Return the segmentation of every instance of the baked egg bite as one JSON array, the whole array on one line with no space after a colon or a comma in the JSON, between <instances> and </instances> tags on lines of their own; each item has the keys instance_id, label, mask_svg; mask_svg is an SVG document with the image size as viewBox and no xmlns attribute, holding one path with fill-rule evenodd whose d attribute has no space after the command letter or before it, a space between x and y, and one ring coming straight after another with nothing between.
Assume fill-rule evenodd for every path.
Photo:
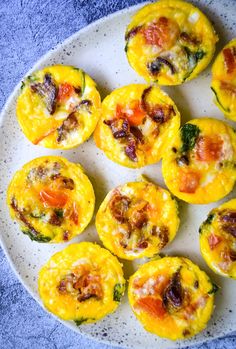
<instances>
[{"instance_id":1,"label":"baked egg bite","mask_svg":"<svg viewBox=\"0 0 236 349\"><path fill-rule=\"evenodd\" d=\"M44 156L33 160L27 163L19 170L15 174L9 185L7 195L7 203L9 207L11 218L15 220L19 223L23 233L28 235L31 239L40 242L52 242L54 243L65 242L82 233L90 221L92 217L94 209L95 199L93 188L88 178L84 173L83 169L79 164L75 164L62 157L56 156Z\"/></svg>"},{"instance_id":2,"label":"baked egg bite","mask_svg":"<svg viewBox=\"0 0 236 349\"><path fill-rule=\"evenodd\" d=\"M94 130L100 116L101 106L100 96L96 88L95 82L85 73L80 69L71 66L55 65L56 66L45 67L44 69L34 72L23 81L20 96L18 97L16 109L18 121L24 134L33 144L55 149L67 149L72 148L82 143L88 139Z\"/></svg>"},{"instance_id":3,"label":"baked egg bite","mask_svg":"<svg viewBox=\"0 0 236 349\"><path fill-rule=\"evenodd\" d=\"M147 5L140 9L133 17L126 30L125 38L126 44L125 49L128 60L132 68L148 82L153 81L161 85L177 85L197 77L207 66L212 59L215 49L215 44L218 39L213 27L205 15L197 8L190 3L178 0L162 0Z\"/></svg>"},{"instance_id":4,"label":"baked egg bite","mask_svg":"<svg viewBox=\"0 0 236 349\"><path fill-rule=\"evenodd\" d=\"M211 118L192 119L187 123L177 132L163 158L162 166L163 176L168 189L177 197L189 203L198 204L205 204L219 200L228 194L232 189L235 183L236 173L235 163L236 159L236 136L234 130L225 123L219 120Z\"/></svg>"},{"instance_id":5,"label":"baked egg bite","mask_svg":"<svg viewBox=\"0 0 236 349\"><path fill-rule=\"evenodd\" d=\"M147 263L141 266L130 278L128 291L129 303L137 318L146 330L159 336L173 340L183 339L191 337L204 329L211 316L213 310L214 294L218 287L212 283L208 276L196 265L187 258L179 257L164 257L164 258Z\"/></svg>"},{"instance_id":6,"label":"baked egg bite","mask_svg":"<svg viewBox=\"0 0 236 349\"><path fill-rule=\"evenodd\" d=\"M179 226L178 207L175 199L171 197L170 193L166 190L149 182L141 181L143 182L131 182L120 186L110 191L102 203L98 211L96 218L96 228L101 239L105 247L120 258L132 260L136 258L147 257L151 257L162 249L166 244L174 239Z\"/></svg>"},{"instance_id":7,"label":"baked egg bite","mask_svg":"<svg viewBox=\"0 0 236 349\"><path fill-rule=\"evenodd\" d=\"M221 51L218 55L212 67L212 81L211 88L215 95L215 104L219 107L226 117L236 122L236 37L226 45Z\"/></svg>"},{"instance_id":8,"label":"baked egg bite","mask_svg":"<svg viewBox=\"0 0 236 349\"><path fill-rule=\"evenodd\" d=\"M115 90L102 101L102 116L98 123L94 133L94 139L97 146L104 151L108 158L126 167L137 168L157 162L161 159L164 149L175 133L178 129L180 124L180 115L178 109L174 103L165 92L161 91L158 87L140 84L132 84Z\"/></svg>"},{"instance_id":9,"label":"baked egg bite","mask_svg":"<svg viewBox=\"0 0 236 349\"><path fill-rule=\"evenodd\" d=\"M38 286L39 294L45 307L51 312L60 318L66 320L74 320L77 326L88 323L95 322L99 320L110 313L114 312L118 306L124 293L125 287L125 282L121 263L119 263L118 259L105 249L91 242L82 242L77 244L72 244L61 251L53 255L47 263L42 268L39 273Z\"/></svg>"},{"instance_id":10,"label":"baked egg bite","mask_svg":"<svg viewBox=\"0 0 236 349\"><path fill-rule=\"evenodd\" d=\"M199 230L200 236L200 246L202 255L208 265L212 270L220 275L236 279L236 198L229 201L210 211L206 220L202 224Z\"/></svg>"}]
</instances>

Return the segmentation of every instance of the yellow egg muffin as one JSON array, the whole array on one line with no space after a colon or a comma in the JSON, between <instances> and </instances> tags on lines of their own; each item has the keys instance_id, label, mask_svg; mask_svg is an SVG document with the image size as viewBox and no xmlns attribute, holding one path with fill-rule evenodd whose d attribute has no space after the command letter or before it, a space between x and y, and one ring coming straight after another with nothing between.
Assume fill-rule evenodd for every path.
<instances>
[{"instance_id":1,"label":"yellow egg muffin","mask_svg":"<svg viewBox=\"0 0 236 349\"><path fill-rule=\"evenodd\" d=\"M115 90L102 101L102 117L99 121L94 133L94 137L96 145L105 152L108 158L126 167L136 168L157 162L161 159L164 150L166 146L180 126L180 115L175 104L168 96L165 92L161 91L158 87L140 84L132 84Z\"/></svg>"},{"instance_id":2,"label":"yellow egg muffin","mask_svg":"<svg viewBox=\"0 0 236 349\"><path fill-rule=\"evenodd\" d=\"M80 165L69 162L67 159L57 156L44 156L33 160L24 165L21 169L16 172L8 188L7 197L7 201L12 219L18 221L24 234L26 234L33 240L40 242L50 242L57 243L70 240L77 235L83 232L90 221L93 215L95 199L93 188L91 183Z\"/></svg>"},{"instance_id":3,"label":"yellow egg muffin","mask_svg":"<svg viewBox=\"0 0 236 349\"><path fill-rule=\"evenodd\" d=\"M100 96L96 88L95 82L85 73L80 69L70 66L57 65L48 67L38 71L34 72L23 81L22 86L21 93L17 101L17 115L18 121L26 137L34 144L38 144L47 148L68 149L76 146L88 139L94 130L100 116L101 106Z\"/></svg>"},{"instance_id":4,"label":"yellow egg muffin","mask_svg":"<svg viewBox=\"0 0 236 349\"><path fill-rule=\"evenodd\" d=\"M75 321L76 325L80 325L97 321L116 310L124 293L125 287L125 282L122 267L117 258L108 251L93 243L89 242L83 242L76 244L71 244L63 250L53 255L47 263L41 269L39 275L38 284L39 294L45 307L51 312L62 319Z\"/></svg>"},{"instance_id":5,"label":"yellow egg muffin","mask_svg":"<svg viewBox=\"0 0 236 349\"><path fill-rule=\"evenodd\" d=\"M221 275L236 279L236 198L229 201L210 211L206 220L202 224L199 230L200 236L200 246L202 255L210 268L215 272Z\"/></svg>"},{"instance_id":6,"label":"yellow egg muffin","mask_svg":"<svg viewBox=\"0 0 236 349\"><path fill-rule=\"evenodd\" d=\"M208 276L196 265L187 258L179 257L164 257L164 258L147 263L141 266L130 279L129 283L128 294L130 305L136 316L146 330L159 336L173 340L184 339L192 336L203 330L206 326L211 316L213 310L214 294L217 291L218 287L212 283Z\"/></svg>"},{"instance_id":7,"label":"yellow egg muffin","mask_svg":"<svg viewBox=\"0 0 236 349\"><path fill-rule=\"evenodd\" d=\"M187 123L177 132L163 158L162 169L165 182L170 191L179 198L189 203L198 204L205 204L219 200L228 194L232 189L234 185L236 177L236 136L234 130L224 122L211 118L192 119Z\"/></svg>"},{"instance_id":8,"label":"yellow egg muffin","mask_svg":"<svg viewBox=\"0 0 236 349\"><path fill-rule=\"evenodd\" d=\"M226 45L221 51L217 57L212 67L212 81L211 88L215 95L215 101L216 105L220 108L227 118L231 119L236 121L236 37Z\"/></svg>"},{"instance_id":9,"label":"yellow egg muffin","mask_svg":"<svg viewBox=\"0 0 236 349\"><path fill-rule=\"evenodd\" d=\"M152 183L151 182L133 182L127 183L116 188L109 192L99 208L96 218L96 227L100 238L104 245L108 249L120 258L132 260L136 258L145 257L151 257L162 249L166 244L174 239L179 226L178 209L177 203L168 191Z\"/></svg>"},{"instance_id":10,"label":"yellow egg muffin","mask_svg":"<svg viewBox=\"0 0 236 349\"><path fill-rule=\"evenodd\" d=\"M133 16L131 23L127 27L125 36L126 44L125 49L129 63L134 70L148 81L154 81L161 85L179 85L198 76L200 72L206 68L213 56L218 38L211 23L201 11L190 3L179 0L160 0L158 2L146 5Z\"/></svg>"}]
</instances>

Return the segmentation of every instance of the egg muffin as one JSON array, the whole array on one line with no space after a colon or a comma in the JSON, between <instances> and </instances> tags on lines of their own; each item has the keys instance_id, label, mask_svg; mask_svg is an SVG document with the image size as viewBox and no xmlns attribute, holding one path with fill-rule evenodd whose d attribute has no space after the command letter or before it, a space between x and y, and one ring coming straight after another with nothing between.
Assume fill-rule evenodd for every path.
<instances>
[{"instance_id":1,"label":"egg muffin","mask_svg":"<svg viewBox=\"0 0 236 349\"><path fill-rule=\"evenodd\" d=\"M67 149L72 148L82 143L88 139L94 130L100 116L101 106L100 96L96 88L95 82L85 73L80 69L71 66L55 65L56 66L45 67L44 69L34 72L23 81L20 96L18 97L16 110L18 121L24 134L33 144L55 149Z\"/></svg>"},{"instance_id":2,"label":"egg muffin","mask_svg":"<svg viewBox=\"0 0 236 349\"><path fill-rule=\"evenodd\" d=\"M198 76L200 72L206 68L213 56L215 49L215 44L218 39L211 24L205 15L197 8L187 2L176 0L161 0L155 3L146 5L133 16L131 23L127 26L125 37L126 44L125 49L129 63L133 69L147 81L154 81L161 85L179 85Z\"/></svg>"},{"instance_id":3,"label":"egg muffin","mask_svg":"<svg viewBox=\"0 0 236 349\"><path fill-rule=\"evenodd\" d=\"M229 201L210 211L206 220L202 224L199 230L200 236L200 244L202 256L212 270L220 275L236 279L236 198Z\"/></svg>"},{"instance_id":4,"label":"egg muffin","mask_svg":"<svg viewBox=\"0 0 236 349\"><path fill-rule=\"evenodd\" d=\"M118 187L109 192L99 208L96 218L96 226L99 236L105 247L120 258L132 260L133 259L143 257L151 257L162 249L166 244L174 239L179 226L178 207L175 199L171 197L170 193L162 188L149 182L132 182Z\"/></svg>"},{"instance_id":5,"label":"egg muffin","mask_svg":"<svg viewBox=\"0 0 236 349\"><path fill-rule=\"evenodd\" d=\"M164 258L146 263L131 276L129 283L128 294L130 305L136 316L146 330L159 336L173 340L184 339L193 336L205 328L211 316L213 310L214 294L218 287L212 283L208 276L196 265L187 258L179 257L164 257Z\"/></svg>"},{"instance_id":6,"label":"egg muffin","mask_svg":"<svg viewBox=\"0 0 236 349\"><path fill-rule=\"evenodd\" d=\"M94 132L94 139L97 146L104 151L108 158L126 167L135 168L158 162L161 158L166 146L180 126L180 114L175 104L168 96L165 92L161 91L158 87L140 84L132 84L115 90L102 101L102 116Z\"/></svg>"},{"instance_id":7,"label":"egg muffin","mask_svg":"<svg viewBox=\"0 0 236 349\"><path fill-rule=\"evenodd\" d=\"M38 286L39 294L45 307L51 312L62 319L67 320L73 320L78 325L94 322L99 320L108 314L115 311L119 304L124 293L125 287L125 282L122 267L117 258L108 251L93 243L89 242L84 242L76 244L71 244L63 250L53 255L47 263L42 268L39 273Z\"/></svg>"},{"instance_id":8,"label":"egg muffin","mask_svg":"<svg viewBox=\"0 0 236 349\"><path fill-rule=\"evenodd\" d=\"M179 198L189 203L198 204L205 204L219 200L228 194L232 189L234 185L236 176L236 169L235 165L236 157L236 136L234 130L224 122L211 118L192 119L187 123L177 132L164 156L162 166L163 175L166 185L173 194Z\"/></svg>"},{"instance_id":9,"label":"egg muffin","mask_svg":"<svg viewBox=\"0 0 236 349\"><path fill-rule=\"evenodd\" d=\"M220 108L227 118L236 121L236 37L226 45L221 51L217 57L212 67L212 81L211 88L215 95L215 101L216 105Z\"/></svg>"},{"instance_id":10,"label":"egg muffin","mask_svg":"<svg viewBox=\"0 0 236 349\"><path fill-rule=\"evenodd\" d=\"M90 221L93 215L95 199L93 188L88 178L84 173L83 168L78 164L71 163L63 157L55 156L44 156L33 160L24 165L21 169L16 172L8 188L7 197L7 203L9 207L11 217L19 223L23 233L28 235L31 239L40 242L51 242L56 243L68 241L77 235L83 232Z\"/></svg>"}]
</instances>

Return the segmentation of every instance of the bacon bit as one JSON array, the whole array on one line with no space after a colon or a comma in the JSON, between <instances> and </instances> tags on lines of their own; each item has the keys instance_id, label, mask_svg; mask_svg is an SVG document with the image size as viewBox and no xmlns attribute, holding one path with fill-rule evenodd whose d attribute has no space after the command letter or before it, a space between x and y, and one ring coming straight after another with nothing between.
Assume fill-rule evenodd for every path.
<instances>
[{"instance_id":1,"label":"bacon bit","mask_svg":"<svg viewBox=\"0 0 236 349\"><path fill-rule=\"evenodd\" d=\"M69 239L69 231L64 231L63 234L63 241L68 241Z\"/></svg>"},{"instance_id":2,"label":"bacon bit","mask_svg":"<svg viewBox=\"0 0 236 349\"><path fill-rule=\"evenodd\" d=\"M43 83L34 83L30 85L31 90L36 93L37 93L43 98L47 108L51 116L55 111L56 109L56 104L58 92L58 90L55 83L52 78L51 74L47 73L46 73L44 77L44 79Z\"/></svg>"},{"instance_id":3,"label":"bacon bit","mask_svg":"<svg viewBox=\"0 0 236 349\"><path fill-rule=\"evenodd\" d=\"M194 36L191 34L185 33L187 32L184 32L180 33L180 39L185 42L191 45L196 45L200 44L199 40Z\"/></svg>"},{"instance_id":4,"label":"bacon bit","mask_svg":"<svg viewBox=\"0 0 236 349\"><path fill-rule=\"evenodd\" d=\"M173 20L165 17L160 17L158 20L150 24L145 28L144 27L141 31L144 36L146 43L146 44L159 46L162 50L167 50L173 46L177 39L179 35L179 27L177 23Z\"/></svg>"},{"instance_id":5,"label":"bacon bit","mask_svg":"<svg viewBox=\"0 0 236 349\"><path fill-rule=\"evenodd\" d=\"M234 237L236 238L236 211L230 210L232 211L224 210L219 214L219 218L222 224L222 229L226 232L230 234Z\"/></svg>"},{"instance_id":6,"label":"bacon bit","mask_svg":"<svg viewBox=\"0 0 236 349\"><path fill-rule=\"evenodd\" d=\"M145 241L141 240L143 241L138 242L137 247L141 249L146 249L148 246L148 241L144 240Z\"/></svg>"},{"instance_id":7,"label":"bacon bit","mask_svg":"<svg viewBox=\"0 0 236 349\"><path fill-rule=\"evenodd\" d=\"M229 252L229 255L232 262L236 261L236 251L235 251L231 249Z\"/></svg>"},{"instance_id":8,"label":"bacon bit","mask_svg":"<svg viewBox=\"0 0 236 349\"><path fill-rule=\"evenodd\" d=\"M133 207L134 209L131 215L130 219L131 229L134 228L142 229L143 226L147 224L148 220L147 212L148 204L149 203L144 200L139 201L141 202L137 202L137 204Z\"/></svg>"},{"instance_id":9,"label":"bacon bit","mask_svg":"<svg viewBox=\"0 0 236 349\"><path fill-rule=\"evenodd\" d=\"M138 160L136 153L136 144L135 140L131 139L128 141L128 145L125 148L125 153L130 159L131 160L135 162L139 161Z\"/></svg>"},{"instance_id":10,"label":"bacon bit","mask_svg":"<svg viewBox=\"0 0 236 349\"><path fill-rule=\"evenodd\" d=\"M79 219L77 218L79 218L77 205L76 202L73 202L73 210L70 216L70 219L75 223L73 224L78 225Z\"/></svg>"},{"instance_id":11,"label":"bacon bit","mask_svg":"<svg viewBox=\"0 0 236 349\"><path fill-rule=\"evenodd\" d=\"M228 272L229 269L232 262L230 255L230 250L229 252L228 248L226 248L220 252L220 256L222 260L222 262L218 263L218 265L224 272Z\"/></svg>"},{"instance_id":12,"label":"bacon bit","mask_svg":"<svg viewBox=\"0 0 236 349\"><path fill-rule=\"evenodd\" d=\"M48 222L50 224L56 226L61 226L63 219L64 218L59 216L54 212L53 212Z\"/></svg>"},{"instance_id":13,"label":"bacon bit","mask_svg":"<svg viewBox=\"0 0 236 349\"><path fill-rule=\"evenodd\" d=\"M236 67L236 51L235 47L230 47L232 48L227 48L223 49L224 62L225 64L227 73L230 74L233 72Z\"/></svg>"},{"instance_id":14,"label":"bacon bit","mask_svg":"<svg viewBox=\"0 0 236 349\"><path fill-rule=\"evenodd\" d=\"M152 297L148 296L149 297L146 297L138 299L134 306L136 308L138 308L143 311L147 313L151 316L156 317L161 319L166 315L166 311L163 306L162 302L160 299L156 299Z\"/></svg>"},{"instance_id":15,"label":"bacon bit","mask_svg":"<svg viewBox=\"0 0 236 349\"><path fill-rule=\"evenodd\" d=\"M108 125L110 127L114 138L117 139L128 137L129 133L129 124L127 119L114 119L112 120L104 120L104 124Z\"/></svg>"},{"instance_id":16,"label":"bacon bit","mask_svg":"<svg viewBox=\"0 0 236 349\"><path fill-rule=\"evenodd\" d=\"M172 105L161 105L157 104L153 105L147 102L147 97L150 92L151 92L152 86L149 87L143 91L141 98L141 103L143 110L145 110L148 115L156 122L160 124L162 124L167 121L169 120L172 115L175 116L176 114Z\"/></svg>"},{"instance_id":17,"label":"bacon bit","mask_svg":"<svg viewBox=\"0 0 236 349\"><path fill-rule=\"evenodd\" d=\"M68 200L68 196L66 193L59 191L54 191L48 188L44 188L46 189L41 190L39 194L40 197L45 207L48 207L63 208L66 204Z\"/></svg>"},{"instance_id":18,"label":"bacon bit","mask_svg":"<svg viewBox=\"0 0 236 349\"><path fill-rule=\"evenodd\" d=\"M193 319L193 315L196 311L198 308L202 307L202 308L204 307L206 303L208 298L209 298L209 295L203 295L205 296L201 296L198 300L191 304L185 307L184 313L184 317L186 320Z\"/></svg>"},{"instance_id":19,"label":"bacon bit","mask_svg":"<svg viewBox=\"0 0 236 349\"><path fill-rule=\"evenodd\" d=\"M182 286L180 280L180 271L176 271L171 279L169 284L165 290L163 294L163 304L166 310L171 310L179 308L182 306L184 298L184 294Z\"/></svg>"},{"instance_id":20,"label":"bacon bit","mask_svg":"<svg viewBox=\"0 0 236 349\"><path fill-rule=\"evenodd\" d=\"M228 92L234 96L236 95L236 86L235 86L231 83L223 81L221 81L220 88L227 91Z\"/></svg>"},{"instance_id":21,"label":"bacon bit","mask_svg":"<svg viewBox=\"0 0 236 349\"><path fill-rule=\"evenodd\" d=\"M180 192L189 193L195 193L195 192L199 185L200 181L200 175L198 172L188 169L190 170L186 171L181 170L180 175L180 184L179 188Z\"/></svg>"},{"instance_id":22,"label":"bacon bit","mask_svg":"<svg viewBox=\"0 0 236 349\"><path fill-rule=\"evenodd\" d=\"M222 238L219 236L213 233L211 233L208 237L208 242L211 250L214 250L217 245L222 241Z\"/></svg>"},{"instance_id":23,"label":"bacon bit","mask_svg":"<svg viewBox=\"0 0 236 349\"><path fill-rule=\"evenodd\" d=\"M76 129L78 125L78 121L76 117L76 113L74 112L73 112L68 115L68 116L63 122L61 126L57 129L58 133L57 142L59 143L64 140L65 140L69 132L70 132Z\"/></svg>"},{"instance_id":24,"label":"bacon bit","mask_svg":"<svg viewBox=\"0 0 236 349\"><path fill-rule=\"evenodd\" d=\"M58 189L62 188L63 189L73 190L75 188L75 184L72 178L61 176L58 177L60 182L58 188Z\"/></svg>"},{"instance_id":25,"label":"bacon bit","mask_svg":"<svg viewBox=\"0 0 236 349\"><path fill-rule=\"evenodd\" d=\"M132 134L138 142L142 144L144 143L144 139L143 135L141 131L138 127L132 126L130 128L131 135Z\"/></svg>"},{"instance_id":26,"label":"bacon bit","mask_svg":"<svg viewBox=\"0 0 236 349\"><path fill-rule=\"evenodd\" d=\"M220 136L216 135L212 136L202 136L198 137L197 143L196 146L196 156L197 160L202 161L210 162L211 161L215 161L219 159L222 153L223 141Z\"/></svg>"},{"instance_id":27,"label":"bacon bit","mask_svg":"<svg viewBox=\"0 0 236 349\"><path fill-rule=\"evenodd\" d=\"M63 102L71 97L71 96L74 92L74 88L71 84L67 83L63 83L59 85L58 93L57 98L58 102L62 103Z\"/></svg>"},{"instance_id":28,"label":"bacon bit","mask_svg":"<svg viewBox=\"0 0 236 349\"><path fill-rule=\"evenodd\" d=\"M125 40L127 41L132 38L139 32L142 27L143 26L138 26L133 28L125 34Z\"/></svg>"},{"instance_id":29,"label":"bacon bit","mask_svg":"<svg viewBox=\"0 0 236 349\"><path fill-rule=\"evenodd\" d=\"M116 192L110 200L109 205L109 207L114 218L120 222L120 223L124 223L126 219L125 216L125 214L128 209L129 205L131 201L129 197L125 196L118 192Z\"/></svg>"},{"instance_id":30,"label":"bacon bit","mask_svg":"<svg viewBox=\"0 0 236 349\"><path fill-rule=\"evenodd\" d=\"M12 198L11 202L11 206L12 208L16 213L17 218L22 221L25 225L25 226L29 228L30 232L35 236L41 235L40 234L31 224L27 219L22 211L18 206L15 199L16 198Z\"/></svg>"}]
</instances>

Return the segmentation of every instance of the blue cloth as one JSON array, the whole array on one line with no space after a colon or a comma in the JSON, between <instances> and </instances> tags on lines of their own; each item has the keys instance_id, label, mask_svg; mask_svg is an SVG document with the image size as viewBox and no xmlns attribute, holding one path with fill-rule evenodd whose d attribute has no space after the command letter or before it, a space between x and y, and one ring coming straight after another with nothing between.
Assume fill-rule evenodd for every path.
<instances>
[{"instance_id":1,"label":"blue cloth","mask_svg":"<svg viewBox=\"0 0 236 349\"><path fill-rule=\"evenodd\" d=\"M74 0L0 0L0 61L1 65L0 74L0 108L2 108L8 96L14 87L22 77L42 55L55 45L91 22L110 13L140 2L139 0L102 0L98 1ZM0 348L8 349L12 348L31 349L80 348L111 349L111 346L100 344L75 333L62 325L44 311L31 297L17 279L11 270L2 250L0 250ZM194 349L206 348L211 349L236 349L236 334L198 346L192 347Z\"/></svg>"}]
</instances>

